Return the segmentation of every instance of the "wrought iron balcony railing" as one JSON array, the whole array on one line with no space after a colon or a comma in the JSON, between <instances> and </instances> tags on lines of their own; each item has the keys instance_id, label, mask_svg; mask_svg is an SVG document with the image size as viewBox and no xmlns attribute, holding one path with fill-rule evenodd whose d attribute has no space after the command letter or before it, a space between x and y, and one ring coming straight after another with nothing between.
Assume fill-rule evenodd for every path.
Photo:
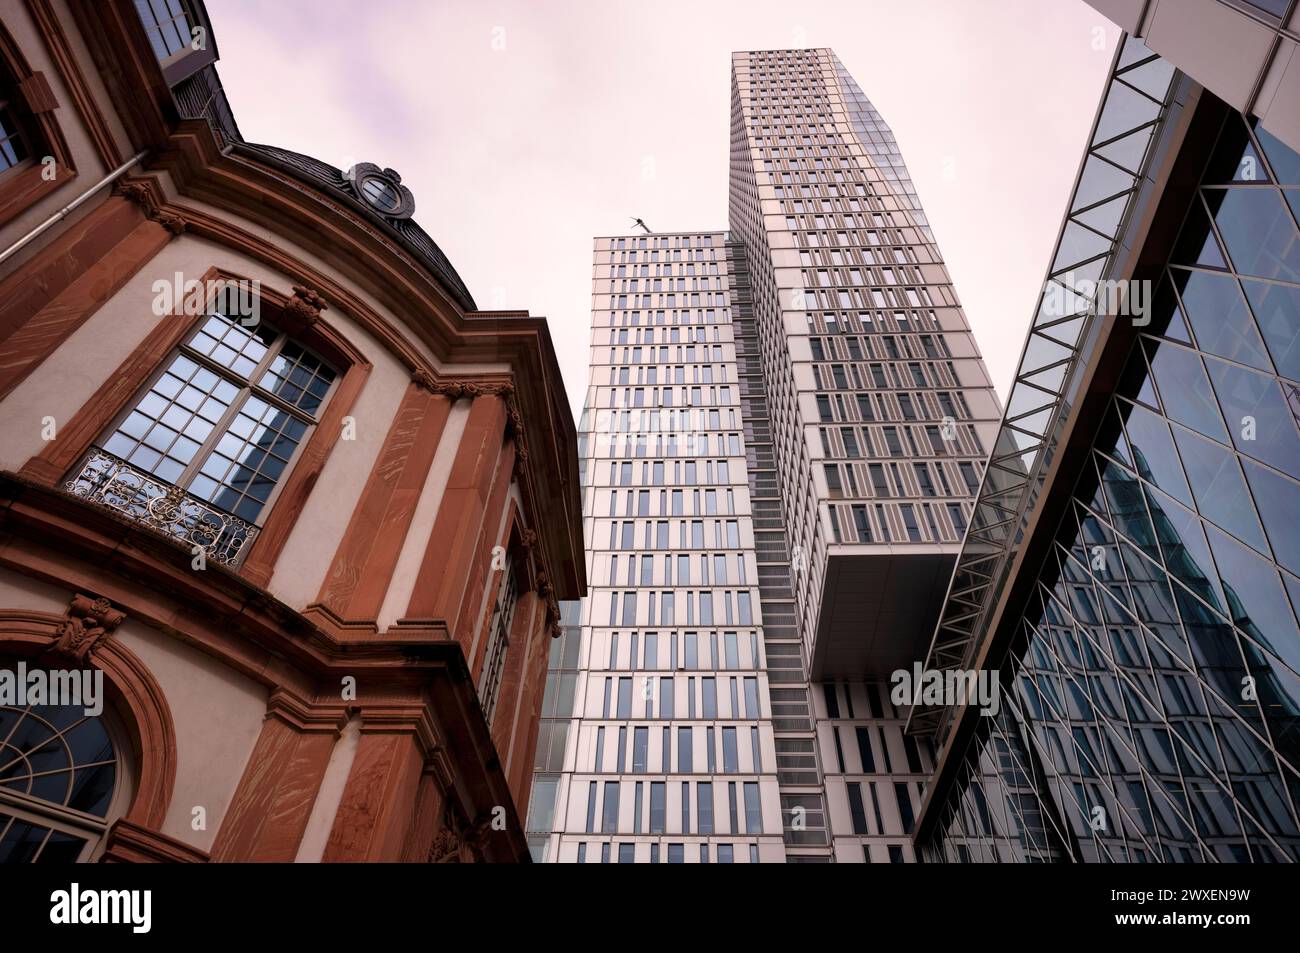
<instances>
[{"instance_id":1,"label":"wrought iron balcony railing","mask_svg":"<svg viewBox=\"0 0 1300 953\"><path fill-rule=\"evenodd\" d=\"M192 550L197 546L207 559L232 568L237 567L260 528L213 506L99 448L92 448L65 484L65 489L77 497L132 519Z\"/></svg>"}]
</instances>

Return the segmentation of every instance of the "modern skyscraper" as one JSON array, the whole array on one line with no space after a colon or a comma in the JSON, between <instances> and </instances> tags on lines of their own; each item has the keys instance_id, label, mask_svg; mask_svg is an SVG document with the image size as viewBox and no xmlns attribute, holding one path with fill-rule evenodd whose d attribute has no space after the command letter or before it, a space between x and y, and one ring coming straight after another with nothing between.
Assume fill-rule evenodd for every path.
<instances>
[{"instance_id":1,"label":"modern skyscraper","mask_svg":"<svg viewBox=\"0 0 1300 953\"><path fill-rule=\"evenodd\" d=\"M539 759L538 791L529 825L536 855L559 861L903 861L913 855L909 836L931 755L902 732L904 712L892 704L884 680L922 654L934 625L1001 411L892 134L830 50L735 53L733 63L730 233L669 233L596 240L590 389L579 429L592 590L581 613L580 645L556 650L577 668L552 675ZM564 755L556 756L560 719L571 714Z\"/></svg>"},{"instance_id":2,"label":"modern skyscraper","mask_svg":"<svg viewBox=\"0 0 1300 953\"><path fill-rule=\"evenodd\" d=\"M901 731L902 721L884 686L891 672L912 667L932 633L1001 410L892 133L831 50L814 49L733 53L730 218L751 274L752 306L739 308L739 326L755 329L751 358L760 365L771 437L773 473L786 529L798 646L807 677L821 686L812 693L816 755L832 852L838 861L887 860L911 856L907 840L925 769L925 756ZM788 796L812 796L793 784Z\"/></svg>"},{"instance_id":3,"label":"modern skyscraper","mask_svg":"<svg viewBox=\"0 0 1300 953\"><path fill-rule=\"evenodd\" d=\"M725 234L718 232L599 238L595 244L590 386L578 433L591 586L577 627L566 627L554 654L568 671L553 672L547 687L531 828L552 836L534 839L535 856L578 862L754 862L784 860L772 715L757 594L758 575L736 345L730 311L731 273Z\"/></svg>"}]
</instances>

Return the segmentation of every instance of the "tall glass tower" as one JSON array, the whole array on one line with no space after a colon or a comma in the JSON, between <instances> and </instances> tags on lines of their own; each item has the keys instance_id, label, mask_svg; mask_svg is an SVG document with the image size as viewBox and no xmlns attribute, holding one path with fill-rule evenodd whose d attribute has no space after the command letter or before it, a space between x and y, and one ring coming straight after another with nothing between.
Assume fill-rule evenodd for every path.
<instances>
[{"instance_id":1,"label":"tall glass tower","mask_svg":"<svg viewBox=\"0 0 1300 953\"><path fill-rule=\"evenodd\" d=\"M556 651L544 712L530 830L535 858L565 862L898 862L914 859L910 835L933 754L903 733L904 713L891 704L886 679L924 656L1001 411L893 136L830 49L733 54L730 232L620 235L595 240L590 382L580 432L590 591Z\"/></svg>"},{"instance_id":2,"label":"tall glass tower","mask_svg":"<svg viewBox=\"0 0 1300 953\"><path fill-rule=\"evenodd\" d=\"M909 838L931 755L902 732L904 714L891 703L886 681L925 656L1001 412L979 352L891 131L830 49L733 53L730 229L748 266L750 294L737 310L737 325L751 343L742 358L760 367L764 408L751 414L770 436L768 465L786 548L793 645L803 668L805 717L776 725L778 768L810 755L816 761L816 785L807 772L780 772L787 840L793 860L894 861L913 859ZM821 834L795 828L799 805L821 819Z\"/></svg>"},{"instance_id":3,"label":"tall glass tower","mask_svg":"<svg viewBox=\"0 0 1300 953\"><path fill-rule=\"evenodd\" d=\"M547 693L536 795L529 823L535 857L564 862L781 862L784 858L772 717L757 585L759 580L731 299L731 267L725 233L662 233L595 239L589 389L578 435L591 588L556 654L571 671L555 671Z\"/></svg>"}]
</instances>

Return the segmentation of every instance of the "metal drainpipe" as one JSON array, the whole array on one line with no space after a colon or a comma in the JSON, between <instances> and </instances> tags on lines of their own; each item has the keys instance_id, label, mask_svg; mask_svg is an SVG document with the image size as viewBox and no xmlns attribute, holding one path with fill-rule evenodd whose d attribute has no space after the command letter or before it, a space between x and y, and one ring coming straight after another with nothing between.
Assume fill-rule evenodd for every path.
<instances>
[{"instance_id":1,"label":"metal drainpipe","mask_svg":"<svg viewBox=\"0 0 1300 953\"><path fill-rule=\"evenodd\" d=\"M72 202L3 251L0 255L0 265L56 224L108 184L112 183L146 156L148 152L141 152L119 167L79 196Z\"/></svg>"}]
</instances>

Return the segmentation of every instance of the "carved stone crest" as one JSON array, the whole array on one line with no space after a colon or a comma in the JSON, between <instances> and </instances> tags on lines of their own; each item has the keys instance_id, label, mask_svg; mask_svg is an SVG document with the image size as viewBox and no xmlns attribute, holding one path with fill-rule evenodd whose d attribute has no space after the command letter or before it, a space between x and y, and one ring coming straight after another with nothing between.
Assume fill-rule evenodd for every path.
<instances>
[{"instance_id":1,"label":"carved stone crest","mask_svg":"<svg viewBox=\"0 0 1300 953\"><path fill-rule=\"evenodd\" d=\"M76 594L56 631L56 640L50 651L56 654L81 664L101 642L107 639L126 617L124 613L114 609L109 601L103 598L94 599L81 594Z\"/></svg>"},{"instance_id":2,"label":"carved stone crest","mask_svg":"<svg viewBox=\"0 0 1300 953\"><path fill-rule=\"evenodd\" d=\"M449 811L445 817L443 827L434 838L430 848L428 862L433 863L474 863L481 861L483 849L491 833L491 817L469 824L465 823L457 813Z\"/></svg>"},{"instance_id":3,"label":"carved stone crest","mask_svg":"<svg viewBox=\"0 0 1300 953\"><path fill-rule=\"evenodd\" d=\"M288 299L283 307L280 322L281 327L289 334L298 334L315 324L319 320L321 312L328 309L328 305L324 298L315 290L299 285L293 285L293 296Z\"/></svg>"}]
</instances>

